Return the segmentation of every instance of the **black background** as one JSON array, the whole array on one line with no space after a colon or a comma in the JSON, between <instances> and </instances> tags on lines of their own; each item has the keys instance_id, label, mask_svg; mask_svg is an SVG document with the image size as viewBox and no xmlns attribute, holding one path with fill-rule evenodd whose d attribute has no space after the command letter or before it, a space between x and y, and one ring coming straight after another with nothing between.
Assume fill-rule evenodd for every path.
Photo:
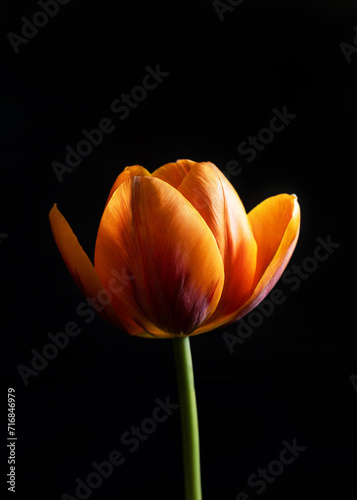
<instances>
[{"instance_id":1,"label":"black background","mask_svg":"<svg viewBox=\"0 0 357 500\"><path fill-rule=\"evenodd\" d=\"M75 497L76 477L84 479L93 470L90 462L106 460L111 450L121 449L127 460L89 496L94 499L184 499L179 413L177 409L133 454L119 442L123 433L153 413L156 398L178 402L171 342L138 339L117 331L98 316L87 326L75 311L83 299L60 257L49 227L48 212L55 201L92 259L97 228L111 184L125 165L141 164L151 171L164 163L181 158L213 162L224 171L228 160L239 160L242 171L231 179L248 211L265 198L281 192L297 193L302 211L301 235L288 269L313 256L318 237L341 245L293 290L281 281L277 284L287 298L242 344L236 344L231 354L222 336L227 331L236 334L236 324L191 339L200 425L203 498L207 500L233 500L245 490L252 499L356 499L357 393L350 377L357 372L354 289L355 264L354 245L355 216L353 207L357 132L357 53L348 62L341 49L341 41L354 45L357 5L352 1L268 1L248 0L224 13L222 22L211 1L176 1L124 2L70 0L16 55L6 35L10 32L21 34L22 15L30 19L40 9L36 1L1 4L1 198L0 240L1 304L1 449L5 451L1 469L1 495L6 495L6 388L16 388L16 494L12 498L60 499L63 492ZM116 129L60 183L51 166L52 161L64 162L66 145L77 146L83 128L94 129L105 116L113 119ZM77 321L83 331L25 387L16 367L31 364L31 348L40 350L48 341L47 334L62 331L68 321ZM157 67L171 74L122 122L109 110L112 101L142 82L146 66ZM269 124L273 108L284 109L297 117L250 163L237 153L238 144ZM294 441L307 449L260 495L247 485L247 477L279 457L283 440Z\"/></svg>"}]
</instances>

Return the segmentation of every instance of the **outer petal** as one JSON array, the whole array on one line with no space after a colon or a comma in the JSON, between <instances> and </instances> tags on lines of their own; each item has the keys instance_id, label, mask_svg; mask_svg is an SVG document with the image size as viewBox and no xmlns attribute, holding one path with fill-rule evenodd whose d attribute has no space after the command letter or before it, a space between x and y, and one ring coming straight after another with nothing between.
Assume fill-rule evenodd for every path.
<instances>
[{"instance_id":1,"label":"outer petal","mask_svg":"<svg viewBox=\"0 0 357 500\"><path fill-rule=\"evenodd\" d=\"M125 329L120 321L111 305L107 304L107 300L98 301L98 293L103 293L103 286L90 260L79 243L68 223L55 204L51 210L49 216L51 226L54 238L60 252L66 265L77 285L85 297L89 297L93 299L98 306L98 310L104 308L100 314L107 320L121 329ZM133 334L144 333L143 329L131 322Z\"/></svg>"},{"instance_id":2,"label":"outer petal","mask_svg":"<svg viewBox=\"0 0 357 500\"><path fill-rule=\"evenodd\" d=\"M112 187L106 202L106 206L110 200L112 196L118 187L129 178L135 176L149 176L151 175L149 171L143 167L139 165L134 165L132 166L127 166L119 175L116 179Z\"/></svg>"},{"instance_id":3,"label":"outer petal","mask_svg":"<svg viewBox=\"0 0 357 500\"><path fill-rule=\"evenodd\" d=\"M288 263L296 246L299 234L300 226L300 209L296 195L281 194L267 199L252 210L248 215L258 246L257 270L251 294L249 298L243 306L236 311L230 322L238 320L255 308L266 296L272 289L280 278Z\"/></svg>"},{"instance_id":4,"label":"outer petal","mask_svg":"<svg viewBox=\"0 0 357 500\"><path fill-rule=\"evenodd\" d=\"M120 319L124 311L146 330L161 337L189 334L207 317L214 311L220 298L224 280L223 264L215 239L201 216L179 192L167 183L158 178L141 176L130 178L116 190L104 212L98 232L95 255L95 267L101 280L105 286L109 285L114 269L125 269L127 274L133 277L119 294L114 297L113 305Z\"/></svg>"},{"instance_id":5,"label":"outer petal","mask_svg":"<svg viewBox=\"0 0 357 500\"><path fill-rule=\"evenodd\" d=\"M214 313L201 326L195 333L211 330L226 322L227 318L240 307L247 297L253 284L256 269L257 245L243 205L236 191L226 178L214 164L209 162L199 163L190 162L185 164L191 168L177 188L202 216L211 230L217 242L224 263L225 281L221 299ZM175 167L169 166L171 171Z\"/></svg>"}]
</instances>

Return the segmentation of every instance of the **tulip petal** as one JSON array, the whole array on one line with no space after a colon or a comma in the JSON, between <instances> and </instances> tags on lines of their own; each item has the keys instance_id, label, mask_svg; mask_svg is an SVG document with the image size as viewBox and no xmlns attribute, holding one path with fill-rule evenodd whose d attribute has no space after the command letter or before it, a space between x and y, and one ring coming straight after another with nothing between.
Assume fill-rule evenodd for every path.
<instances>
[{"instance_id":1,"label":"tulip petal","mask_svg":"<svg viewBox=\"0 0 357 500\"><path fill-rule=\"evenodd\" d=\"M120 321L111 305L107 303L107 298L102 298L103 286L90 260L79 243L77 238L70 227L67 221L58 209L56 203L52 208L49 215L50 222L54 238L58 248L69 271L83 295L92 299L96 303L97 309L104 318L115 326L121 329L126 329ZM130 321L133 334L140 334L144 333L142 328ZM98 300L99 293L102 300Z\"/></svg>"},{"instance_id":2,"label":"tulip petal","mask_svg":"<svg viewBox=\"0 0 357 500\"><path fill-rule=\"evenodd\" d=\"M300 209L296 195L281 194L267 199L252 210L248 215L258 246L258 252L257 271L251 295L244 305L238 310L230 322L238 320L247 314L257 306L267 295L274 287L284 271L292 255L297 243L300 229Z\"/></svg>"},{"instance_id":3,"label":"tulip petal","mask_svg":"<svg viewBox=\"0 0 357 500\"><path fill-rule=\"evenodd\" d=\"M139 165L135 165L131 166L127 166L119 175L116 179L111 189L105 205L106 206L110 200L112 196L118 187L125 181L129 178L135 176L149 176L151 175L149 171L143 167Z\"/></svg>"},{"instance_id":4,"label":"tulip petal","mask_svg":"<svg viewBox=\"0 0 357 500\"><path fill-rule=\"evenodd\" d=\"M160 337L169 337L189 334L207 317L215 310L220 298L224 280L223 263L214 237L201 216L183 196L173 187L159 178L142 176L130 178L118 187L104 211L99 228L95 252L95 267L101 280L106 287L109 283L114 269L123 270L132 277L122 291L113 298L113 306L120 319L124 311L146 330Z\"/></svg>"},{"instance_id":5,"label":"tulip petal","mask_svg":"<svg viewBox=\"0 0 357 500\"><path fill-rule=\"evenodd\" d=\"M215 237L224 263L225 281L221 299L214 313L201 327L207 329L212 329L225 322L228 317L242 305L247 297L253 284L256 269L257 245L243 205L236 191L219 169L211 162L193 164L190 171L185 177L178 189L192 204L203 217Z\"/></svg>"},{"instance_id":6,"label":"tulip petal","mask_svg":"<svg viewBox=\"0 0 357 500\"><path fill-rule=\"evenodd\" d=\"M237 311L234 321L241 318L257 306L273 288L281 276L287 265L297 244L300 228L300 208L296 195L281 194L265 200L252 210L248 215L258 247L257 270L250 298L242 308Z\"/></svg>"},{"instance_id":7,"label":"tulip petal","mask_svg":"<svg viewBox=\"0 0 357 500\"><path fill-rule=\"evenodd\" d=\"M177 189L181 183L184 179L187 174L191 169L195 162L191 160L178 160L174 163L168 163L159 168L152 173L152 176L160 179L166 182Z\"/></svg>"},{"instance_id":8,"label":"tulip petal","mask_svg":"<svg viewBox=\"0 0 357 500\"><path fill-rule=\"evenodd\" d=\"M300 210L296 195L281 194L267 199L254 208L248 215L249 220L258 246L257 267L256 271L255 286L260 280L272 261L278 250L282 251L281 245L289 236L295 238L299 229L300 217ZM287 242L290 246L291 241Z\"/></svg>"},{"instance_id":9,"label":"tulip petal","mask_svg":"<svg viewBox=\"0 0 357 500\"><path fill-rule=\"evenodd\" d=\"M210 322L202 327L197 329L194 334L202 333L222 325L231 323L238 320L247 314L259 304L273 288L281 276L287 265L295 248L299 236L300 220L300 208L295 195L282 194L267 199L261 203L248 214L248 218L251 225L258 248L256 275L248 298L234 313L229 316L220 324L211 325Z\"/></svg>"}]
</instances>

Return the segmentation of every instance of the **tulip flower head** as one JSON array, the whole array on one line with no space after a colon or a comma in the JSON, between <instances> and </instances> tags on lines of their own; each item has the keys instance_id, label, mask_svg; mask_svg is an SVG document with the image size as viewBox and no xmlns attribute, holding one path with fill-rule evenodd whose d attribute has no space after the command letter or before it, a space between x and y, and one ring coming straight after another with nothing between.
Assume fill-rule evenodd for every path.
<instances>
[{"instance_id":1,"label":"tulip flower head","mask_svg":"<svg viewBox=\"0 0 357 500\"><path fill-rule=\"evenodd\" d=\"M218 168L211 162L196 162L189 160L179 160L174 163L167 163L150 174L146 169L138 165L126 167L117 178L109 194L98 230L93 265L81 246L66 220L54 204L50 214L51 228L59 250L70 272L83 294L100 303L101 314L111 323L135 336L155 338L169 338L199 334L239 320L261 302L274 286L283 272L296 246L300 225L300 209L295 195L282 194L266 199L247 214L237 192ZM120 283L113 276L126 276Z\"/></svg>"}]
</instances>

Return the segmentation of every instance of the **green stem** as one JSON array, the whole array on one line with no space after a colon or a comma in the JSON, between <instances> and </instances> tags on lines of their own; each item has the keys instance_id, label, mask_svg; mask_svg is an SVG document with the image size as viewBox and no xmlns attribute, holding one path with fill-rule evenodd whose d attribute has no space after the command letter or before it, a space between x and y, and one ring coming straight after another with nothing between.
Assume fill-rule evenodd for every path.
<instances>
[{"instance_id":1,"label":"green stem","mask_svg":"<svg viewBox=\"0 0 357 500\"><path fill-rule=\"evenodd\" d=\"M191 352L189 336L173 338L173 344L177 376L178 389L179 393L182 436L183 455L185 484L185 496L186 500L202 500L200 469L200 457L199 442L198 419Z\"/></svg>"}]
</instances>

